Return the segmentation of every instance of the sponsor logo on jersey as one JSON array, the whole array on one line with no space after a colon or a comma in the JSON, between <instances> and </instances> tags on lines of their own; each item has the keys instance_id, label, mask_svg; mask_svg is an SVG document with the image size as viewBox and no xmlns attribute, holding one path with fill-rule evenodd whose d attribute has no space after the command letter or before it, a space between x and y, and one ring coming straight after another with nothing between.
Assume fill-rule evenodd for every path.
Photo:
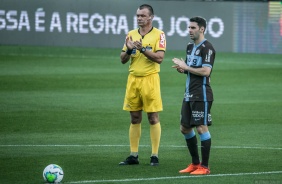
<instances>
[{"instance_id":1,"label":"sponsor logo on jersey","mask_svg":"<svg viewBox=\"0 0 282 184\"><path fill-rule=\"evenodd\" d=\"M165 35L166 34L162 33L160 35L159 47L161 48L165 48L166 47L165 44Z\"/></svg>"},{"instance_id":2,"label":"sponsor logo on jersey","mask_svg":"<svg viewBox=\"0 0 282 184\"><path fill-rule=\"evenodd\" d=\"M206 54L205 62L210 62L210 58L213 52L213 51L209 49L209 51L207 55Z\"/></svg>"},{"instance_id":3,"label":"sponsor logo on jersey","mask_svg":"<svg viewBox=\"0 0 282 184\"><path fill-rule=\"evenodd\" d=\"M184 93L184 98L192 98L193 96L193 94L188 93Z\"/></svg>"},{"instance_id":4,"label":"sponsor logo on jersey","mask_svg":"<svg viewBox=\"0 0 282 184\"><path fill-rule=\"evenodd\" d=\"M137 54L136 53L136 48L134 48L132 52L133 55Z\"/></svg>"}]
</instances>

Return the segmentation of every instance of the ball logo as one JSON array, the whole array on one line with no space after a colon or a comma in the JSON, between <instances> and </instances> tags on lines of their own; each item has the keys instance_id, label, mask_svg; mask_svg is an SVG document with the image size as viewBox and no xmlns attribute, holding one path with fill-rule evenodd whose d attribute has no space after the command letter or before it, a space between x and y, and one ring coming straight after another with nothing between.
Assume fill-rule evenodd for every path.
<instances>
[{"instance_id":1,"label":"ball logo","mask_svg":"<svg viewBox=\"0 0 282 184\"><path fill-rule=\"evenodd\" d=\"M45 168L43 172L43 176L44 180L48 182L49 183L58 183L62 181L64 174L63 170L59 165L53 164L48 165L46 168Z\"/></svg>"},{"instance_id":2,"label":"ball logo","mask_svg":"<svg viewBox=\"0 0 282 184\"><path fill-rule=\"evenodd\" d=\"M165 45L166 43L165 38L165 34L163 33L161 33L160 38L159 47L161 48L165 48L166 46Z\"/></svg>"}]
</instances>

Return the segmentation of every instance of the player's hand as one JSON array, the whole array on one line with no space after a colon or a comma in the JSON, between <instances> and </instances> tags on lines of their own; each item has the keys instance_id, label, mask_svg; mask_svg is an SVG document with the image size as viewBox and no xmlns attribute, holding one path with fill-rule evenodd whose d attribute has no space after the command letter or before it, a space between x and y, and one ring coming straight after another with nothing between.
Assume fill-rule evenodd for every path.
<instances>
[{"instance_id":1,"label":"player's hand","mask_svg":"<svg viewBox=\"0 0 282 184\"><path fill-rule=\"evenodd\" d=\"M132 36L127 36L126 39L126 45L129 50L133 50L135 47L134 42L132 38Z\"/></svg>"},{"instance_id":2,"label":"player's hand","mask_svg":"<svg viewBox=\"0 0 282 184\"><path fill-rule=\"evenodd\" d=\"M172 68L176 68L176 70L180 73L184 73L185 71L185 70L181 68L177 65L173 65L175 66L172 66Z\"/></svg>"},{"instance_id":3,"label":"player's hand","mask_svg":"<svg viewBox=\"0 0 282 184\"><path fill-rule=\"evenodd\" d=\"M173 66L172 67L172 68L176 68L179 72L183 71L184 73L184 71L187 67L187 65L183 59L181 58L182 59L174 58L172 60L175 65Z\"/></svg>"},{"instance_id":4,"label":"player's hand","mask_svg":"<svg viewBox=\"0 0 282 184\"><path fill-rule=\"evenodd\" d=\"M184 73L186 71L184 69L178 68L177 67L177 71L180 73Z\"/></svg>"}]
</instances>

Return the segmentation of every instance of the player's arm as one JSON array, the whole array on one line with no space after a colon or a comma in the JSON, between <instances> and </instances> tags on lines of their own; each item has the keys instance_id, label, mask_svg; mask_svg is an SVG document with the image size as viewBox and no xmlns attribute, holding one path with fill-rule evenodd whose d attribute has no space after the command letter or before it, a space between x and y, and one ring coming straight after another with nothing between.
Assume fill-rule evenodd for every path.
<instances>
[{"instance_id":1,"label":"player's arm","mask_svg":"<svg viewBox=\"0 0 282 184\"><path fill-rule=\"evenodd\" d=\"M200 68L193 68L186 65L187 66L187 70L185 70L196 75L207 77L210 76L211 70L211 68L207 66L204 66Z\"/></svg>"},{"instance_id":2,"label":"player's arm","mask_svg":"<svg viewBox=\"0 0 282 184\"><path fill-rule=\"evenodd\" d=\"M189 72L196 75L203 76L207 77L210 76L211 71L211 67L210 67L207 65L204 66L200 68L195 68L188 66L182 58L181 59L175 58L171 60L173 61L175 65L171 67L178 69L176 70L181 70L181 69L185 71Z\"/></svg>"}]
</instances>

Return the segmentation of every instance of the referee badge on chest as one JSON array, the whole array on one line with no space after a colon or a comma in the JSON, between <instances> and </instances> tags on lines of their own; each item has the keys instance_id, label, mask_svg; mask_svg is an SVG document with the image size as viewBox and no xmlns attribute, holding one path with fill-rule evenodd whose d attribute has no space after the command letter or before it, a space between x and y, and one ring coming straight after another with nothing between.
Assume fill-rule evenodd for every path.
<instances>
[{"instance_id":1,"label":"referee badge on chest","mask_svg":"<svg viewBox=\"0 0 282 184\"><path fill-rule=\"evenodd\" d=\"M152 51L152 47L150 46L148 46L147 45L146 50L151 51Z\"/></svg>"}]
</instances>

